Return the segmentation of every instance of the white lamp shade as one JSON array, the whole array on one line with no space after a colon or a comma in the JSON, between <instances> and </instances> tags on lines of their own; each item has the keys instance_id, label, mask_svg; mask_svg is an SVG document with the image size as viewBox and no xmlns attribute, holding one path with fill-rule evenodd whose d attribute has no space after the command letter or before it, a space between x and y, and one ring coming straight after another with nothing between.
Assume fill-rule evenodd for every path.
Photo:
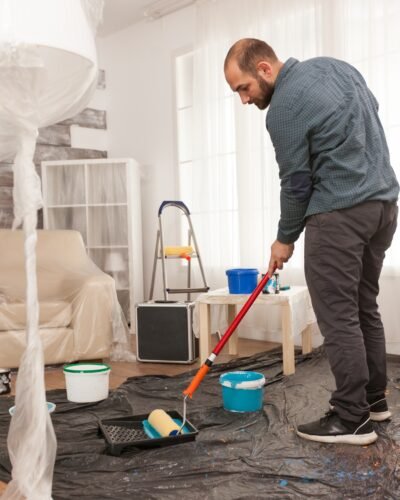
<instances>
[{"instance_id":1,"label":"white lamp shade","mask_svg":"<svg viewBox=\"0 0 400 500\"><path fill-rule=\"evenodd\" d=\"M28 126L44 127L75 115L87 105L94 90L97 79L97 61L94 34L81 0L0 0L0 160L12 157L18 147L18 134Z\"/></svg>"},{"instance_id":2,"label":"white lamp shade","mask_svg":"<svg viewBox=\"0 0 400 500\"><path fill-rule=\"evenodd\" d=\"M0 43L29 44L54 48L73 53L95 62L96 58L95 44L91 27L86 16L80 0L0 0Z\"/></svg>"}]
</instances>

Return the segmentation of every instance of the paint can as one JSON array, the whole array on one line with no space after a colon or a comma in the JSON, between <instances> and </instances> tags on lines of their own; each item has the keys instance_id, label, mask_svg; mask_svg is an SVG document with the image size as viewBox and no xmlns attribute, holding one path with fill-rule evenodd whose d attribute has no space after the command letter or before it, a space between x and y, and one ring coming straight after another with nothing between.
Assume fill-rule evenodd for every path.
<instances>
[{"instance_id":1,"label":"paint can","mask_svg":"<svg viewBox=\"0 0 400 500\"><path fill-rule=\"evenodd\" d=\"M46 402L46 406L47 406L48 413L50 413L54 412L55 408L56 408L56 404L51 402ZM15 413L15 406L11 406L13 407L9 408L9 413L12 417Z\"/></svg>"},{"instance_id":2,"label":"paint can","mask_svg":"<svg viewBox=\"0 0 400 500\"><path fill-rule=\"evenodd\" d=\"M236 269L230 269L225 272L228 278L228 286L230 294L248 294L252 293L257 286L257 279L259 272L257 269L251 268L249 269L245 268L240 268Z\"/></svg>"},{"instance_id":3,"label":"paint can","mask_svg":"<svg viewBox=\"0 0 400 500\"><path fill-rule=\"evenodd\" d=\"M234 412L251 412L261 410L263 406L263 390L265 383L265 378L263 374L257 372L245 371L235 371L226 373L221 375L219 381L222 387L223 406L226 410Z\"/></svg>"},{"instance_id":4,"label":"paint can","mask_svg":"<svg viewBox=\"0 0 400 500\"><path fill-rule=\"evenodd\" d=\"M101 363L77 363L64 366L63 370L66 382L67 400L79 403L96 402L107 398L109 390L109 376L111 369L107 364Z\"/></svg>"},{"instance_id":5,"label":"paint can","mask_svg":"<svg viewBox=\"0 0 400 500\"><path fill-rule=\"evenodd\" d=\"M267 294L271 294L280 293L278 292L277 291L277 284L276 275L273 275L268 281L264 288L263 289L262 293Z\"/></svg>"},{"instance_id":6,"label":"paint can","mask_svg":"<svg viewBox=\"0 0 400 500\"><path fill-rule=\"evenodd\" d=\"M280 290L280 284L279 273L274 273L275 281L275 294L279 294Z\"/></svg>"}]
</instances>

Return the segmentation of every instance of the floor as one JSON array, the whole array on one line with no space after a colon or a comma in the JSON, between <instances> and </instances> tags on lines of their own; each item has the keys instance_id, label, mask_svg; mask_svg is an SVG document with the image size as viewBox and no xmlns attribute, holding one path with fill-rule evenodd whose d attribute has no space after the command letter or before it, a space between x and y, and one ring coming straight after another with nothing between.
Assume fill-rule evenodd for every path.
<instances>
[{"instance_id":1,"label":"floor","mask_svg":"<svg viewBox=\"0 0 400 500\"><path fill-rule=\"evenodd\" d=\"M120 386L128 377L160 374L172 376L201 366L200 360L190 365L184 364L149 363L137 362L130 363L122 362L110 362L111 369L110 378L110 388L114 389ZM226 345L214 363L223 363L235 358L249 356L256 353L272 349L280 345L278 343L258 341L247 339L239 339L239 344L238 349L240 356L233 356L227 353L227 347ZM45 380L46 390L61 389L65 389L65 380L61 365L54 367L46 367L45 374ZM134 335L132 335L132 349L135 353L135 348L136 344ZM0 482L0 495L4 490L7 484ZM15 378L12 384L12 395L15 394ZM216 335L212 342L217 343Z\"/></svg>"}]
</instances>

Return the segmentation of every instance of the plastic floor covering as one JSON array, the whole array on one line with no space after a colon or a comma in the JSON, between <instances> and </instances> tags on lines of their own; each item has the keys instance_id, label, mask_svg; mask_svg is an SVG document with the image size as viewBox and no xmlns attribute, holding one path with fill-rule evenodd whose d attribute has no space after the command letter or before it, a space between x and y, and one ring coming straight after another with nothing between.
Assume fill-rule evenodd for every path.
<instances>
[{"instance_id":1,"label":"plastic floor covering","mask_svg":"<svg viewBox=\"0 0 400 500\"><path fill-rule=\"evenodd\" d=\"M107 400L94 404L75 404L67 401L65 390L48 391L47 400L58 404L52 418L58 441L58 447L53 484L53 500L88 499L174 499L295 499L299 498L334 499L400 499L400 358L390 358L388 362L389 390L388 400L394 416L390 422L374 424L379 437L377 442L367 447L344 445L325 445L299 439L294 430L296 425L318 418L327 410L329 395L335 385L322 350L318 350L308 357L297 356L296 373L289 377L282 377L281 353L277 351L268 352L213 367L188 405L188 418L200 432L195 441L166 447L143 450L137 448L124 452L118 458L107 454L105 441L98 433L98 419L102 419L149 413L156 408L182 411L182 393L195 371L172 377L156 376L133 377L111 393ZM224 410L218 377L221 373L234 370L252 370L261 372L266 376L267 384L264 390L264 406L262 411L251 413L232 413ZM10 419L8 408L13 405L13 398L2 396L0 400L0 481L9 482L11 469L6 442Z\"/></svg>"}]
</instances>

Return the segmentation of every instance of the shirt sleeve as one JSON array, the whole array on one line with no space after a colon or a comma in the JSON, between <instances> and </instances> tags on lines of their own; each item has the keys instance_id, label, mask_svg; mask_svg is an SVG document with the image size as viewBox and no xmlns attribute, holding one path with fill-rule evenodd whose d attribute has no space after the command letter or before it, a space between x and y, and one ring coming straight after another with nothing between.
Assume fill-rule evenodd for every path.
<instances>
[{"instance_id":1,"label":"shirt sleeve","mask_svg":"<svg viewBox=\"0 0 400 500\"><path fill-rule=\"evenodd\" d=\"M306 121L301 119L300 114L290 108L283 106L276 106L267 114L267 126L275 151L276 159L278 164L281 187L280 200L280 207L281 211L277 237L278 241L288 244L296 241L300 235L305 225L304 217L312 194L312 182L308 136L310 131Z\"/></svg>"}]
</instances>

